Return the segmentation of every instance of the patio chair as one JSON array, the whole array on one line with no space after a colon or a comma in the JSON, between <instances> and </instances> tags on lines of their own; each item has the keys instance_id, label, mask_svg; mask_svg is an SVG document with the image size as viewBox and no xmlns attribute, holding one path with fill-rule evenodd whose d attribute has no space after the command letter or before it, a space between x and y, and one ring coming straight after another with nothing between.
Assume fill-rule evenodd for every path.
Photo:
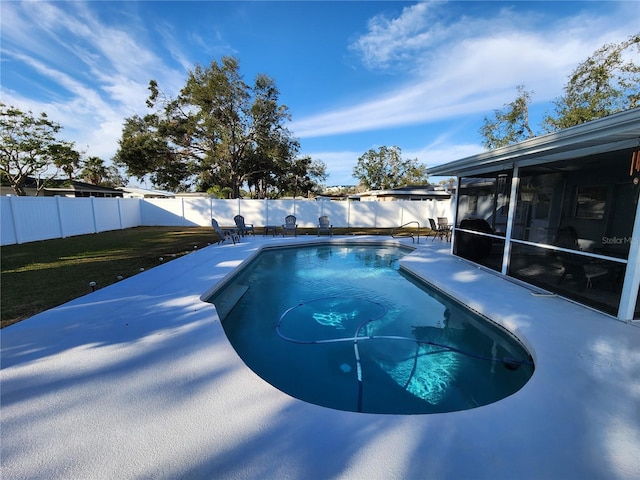
<instances>
[{"instance_id":1,"label":"patio chair","mask_svg":"<svg viewBox=\"0 0 640 480\"><path fill-rule=\"evenodd\" d=\"M318 221L317 234L319 237L321 233L328 233L331 237L332 235L332 227L334 227L330 224L330 220L328 216L321 216Z\"/></svg>"},{"instance_id":2,"label":"patio chair","mask_svg":"<svg viewBox=\"0 0 640 480\"><path fill-rule=\"evenodd\" d=\"M240 237L237 228L227 227L220 227L216 219L212 218L211 223L214 230L219 236L218 244L224 243L223 242L228 239L231 239L233 243L240 242Z\"/></svg>"},{"instance_id":3,"label":"patio chair","mask_svg":"<svg viewBox=\"0 0 640 480\"><path fill-rule=\"evenodd\" d=\"M449 241L450 241L451 237L451 232L452 228L447 218L445 217L438 217L437 220L438 229L441 236L445 238Z\"/></svg>"},{"instance_id":4,"label":"patio chair","mask_svg":"<svg viewBox=\"0 0 640 480\"><path fill-rule=\"evenodd\" d=\"M430 233L426 236L432 236L432 242L439 234L438 227L434 219L432 218L428 218L430 229Z\"/></svg>"},{"instance_id":5,"label":"patio chair","mask_svg":"<svg viewBox=\"0 0 640 480\"><path fill-rule=\"evenodd\" d=\"M436 238L442 238L446 235L449 239L450 230L448 225L443 226L440 222L441 218L438 219L439 221L437 225L435 220L429 217L429 222L431 233L429 234L433 236L432 241Z\"/></svg>"},{"instance_id":6,"label":"patio chair","mask_svg":"<svg viewBox=\"0 0 640 480\"><path fill-rule=\"evenodd\" d=\"M246 224L243 215L237 215L234 217L234 221L238 230L238 232L241 236L245 236L248 232L255 236L254 225L252 224Z\"/></svg>"},{"instance_id":7,"label":"patio chair","mask_svg":"<svg viewBox=\"0 0 640 480\"><path fill-rule=\"evenodd\" d=\"M297 230L296 217L292 215L289 215L285 217L285 223L282 227L282 231L283 237L287 235L288 234L293 233L294 236L297 236Z\"/></svg>"}]
</instances>

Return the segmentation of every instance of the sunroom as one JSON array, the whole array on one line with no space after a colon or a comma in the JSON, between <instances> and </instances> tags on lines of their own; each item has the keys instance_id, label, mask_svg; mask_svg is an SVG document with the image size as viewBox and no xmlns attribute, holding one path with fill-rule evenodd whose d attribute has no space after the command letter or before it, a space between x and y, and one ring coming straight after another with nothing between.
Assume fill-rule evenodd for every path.
<instances>
[{"instance_id":1,"label":"sunroom","mask_svg":"<svg viewBox=\"0 0 640 480\"><path fill-rule=\"evenodd\" d=\"M432 168L427 171L432 176L457 176L458 184L454 213L452 253L507 276L532 285L539 291L559 295L626 321L640 319L640 209L638 201L640 185L640 108L638 108Z\"/></svg>"}]
</instances>

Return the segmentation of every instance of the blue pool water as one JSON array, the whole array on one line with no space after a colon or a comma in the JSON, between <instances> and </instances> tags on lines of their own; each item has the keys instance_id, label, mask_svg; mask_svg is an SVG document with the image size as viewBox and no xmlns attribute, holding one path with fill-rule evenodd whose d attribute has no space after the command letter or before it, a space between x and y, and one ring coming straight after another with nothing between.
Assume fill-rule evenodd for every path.
<instances>
[{"instance_id":1,"label":"blue pool water","mask_svg":"<svg viewBox=\"0 0 640 480\"><path fill-rule=\"evenodd\" d=\"M408 251L392 246L317 245L266 250L231 279L208 300L216 306L228 339L244 362L263 379L289 395L311 403L342 410L375 413L413 414L447 412L468 409L495 402L518 391L533 374L533 363L529 354L518 340L500 327L400 271L398 259Z\"/></svg>"}]
</instances>

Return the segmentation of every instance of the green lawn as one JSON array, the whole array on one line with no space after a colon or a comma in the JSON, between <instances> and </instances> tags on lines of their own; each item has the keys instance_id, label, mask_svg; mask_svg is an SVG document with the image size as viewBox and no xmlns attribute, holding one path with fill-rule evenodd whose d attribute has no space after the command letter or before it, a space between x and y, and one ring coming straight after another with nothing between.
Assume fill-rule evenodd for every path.
<instances>
[{"instance_id":1,"label":"green lawn","mask_svg":"<svg viewBox=\"0 0 640 480\"><path fill-rule=\"evenodd\" d=\"M194 250L194 246L201 248L217 241L217 237L210 227L183 228L173 227L140 227L129 229L7 246L1 247L0 256L1 327L6 326L91 292L90 282L96 282L96 290L119 281L118 277L126 278L158 265L160 256L166 262Z\"/></svg>"},{"instance_id":2,"label":"green lawn","mask_svg":"<svg viewBox=\"0 0 640 480\"><path fill-rule=\"evenodd\" d=\"M0 313L1 327L7 326L91 292L90 282L95 282L98 290L118 281L118 277L126 278L158 265L160 257L166 262L218 240L217 236L210 227L138 227L129 229L5 246L0 250ZM334 228L334 235L390 235L390 229L362 229ZM298 228L298 235L316 235L316 228ZM262 234L262 229L256 229L256 235Z\"/></svg>"}]
</instances>

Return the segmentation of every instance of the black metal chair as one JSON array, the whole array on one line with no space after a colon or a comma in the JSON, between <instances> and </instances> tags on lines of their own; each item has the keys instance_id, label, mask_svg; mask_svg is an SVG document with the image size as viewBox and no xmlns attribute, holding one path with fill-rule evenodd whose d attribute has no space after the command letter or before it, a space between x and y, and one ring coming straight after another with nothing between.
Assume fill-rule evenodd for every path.
<instances>
[{"instance_id":1,"label":"black metal chair","mask_svg":"<svg viewBox=\"0 0 640 480\"><path fill-rule=\"evenodd\" d=\"M449 242L451 239L451 235L452 227L449 223L448 219L445 217L438 217L437 220L438 230L440 238L446 238Z\"/></svg>"},{"instance_id":2,"label":"black metal chair","mask_svg":"<svg viewBox=\"0 0 640 480\"><path fill-rule=\"evenodd\" d=\"M437 237L450 239L450 234L451 230L449 226L445 217L445 221L444 225L439 222L443 219L441 218L438 219L438 225L435 220L429 217L430 231L431 229L431 233L429 234L433 236L432 241Z\"/></svg>"}]
</instances>

